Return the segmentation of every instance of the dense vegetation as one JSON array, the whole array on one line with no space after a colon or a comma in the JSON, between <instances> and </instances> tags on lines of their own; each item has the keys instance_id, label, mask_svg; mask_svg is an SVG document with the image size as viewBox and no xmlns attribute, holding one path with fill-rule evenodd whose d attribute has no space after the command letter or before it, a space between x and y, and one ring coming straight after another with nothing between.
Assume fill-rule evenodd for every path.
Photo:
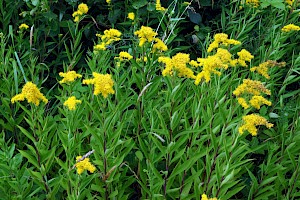
<instances>
[{"instance_id":1,"label":"dense vegetation","mask_svg":"<svg viewBox=\"0 0 300 200\"><path fill-rule=\"evenodd\" d=\"M174 0L96 0L79 1L75 0L0 0L0 39L1 43L0 70L0 160L0 199L221 199L300 199L299 157L300 147L300 45L299 25L300 2L296 0L207 0L188 1Z\"/></svg>"}]
</instances>

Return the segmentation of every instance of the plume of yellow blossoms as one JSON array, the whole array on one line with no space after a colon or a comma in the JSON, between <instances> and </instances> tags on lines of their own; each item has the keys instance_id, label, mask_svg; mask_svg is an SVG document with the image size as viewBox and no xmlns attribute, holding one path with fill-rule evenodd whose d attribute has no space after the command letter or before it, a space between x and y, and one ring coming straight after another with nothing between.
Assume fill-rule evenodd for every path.
<instances>
[{"instance_id":1,"label":"plume of yellow blossoms","mask_svg":"<svg viewBox=\"0 0 300 200\"><path fill-rule=\"evenodd\" d=\"M273 124L268 122L265 118L259 115L255 114L251 114L243 117L243 125L239 127L239 133L242 134L246 131L248 131L252 136L256 136L258 131L256 127L260 125L263 125L269 128L273 127Z\"/></svg>"},{"instance_id":2,"label":"plume of yellow blossoms","mask_svg":"<svg viewBox=\"0 0 300 200\"><path fill-rule=\"evenodd\" d=\"M200 80L205 79L206 82L209 82L211 78L211 74L216 74L220 76L222 72L217 71L217 69L222 69L222 68L226 70L229 66L235 66L237 62L236 60L232 60L232 55L228 50L220 48L218 48L216 54L211 56L209 56L206 58L199 58L196 60L200 63L195 62L197 61L192 61L191 60L190 65L195 66L201 66L203 67L201 72L196 76L195 83L197 85L202 81Z\"/></svg>"},{"instance_id":3,"label":"plume of yellow blossoms","mask_svg":"<svg viewBox=\"0 0 300 200\"><path fill-rule=\"evenodd\" d=\"M296 25L292 24L289 24L285 26L281 29L283 33L284 32L297 31L299 31L300 29L300 27Z\"/></svg>"},{"instance_id":4,"label":"plume of yellow blossoms","mask_svg":"<svg viewBox=\"0 0 300 200\"><path fill-rule=\"evenodd\" d=\"M156 0L156 10L159 11L164 11L167 9L163 7L162 6L160 0Z\"/></svg>"},{"instance_id":5,"label":"plume of yellow blossoms","mask_svg":"<svg viewBox=\"0 0 300 200\"><path fill-rule=\"evenodd\" d=\"M233 93L238 99L238 103L245 109L247 109L251 106L259 110L262 105L266 105L271 106L272 103L266 99L262 96L261 97L261 93L269 95L271 95L271 94L270 90L266 89L264 85L259 81L255 81L248 79L244 79L242 84L237 87L233 92ZM248 98L250 98L249 103L246 100L243 96L248 96ZM252 96L251 99L249 96Z\"/></svg>"},{"instance_id":6,"label":"plume of yellow blossoms","mask_svg":"<svg viewBox=\"0 0 300 200\"><path fill-rule=\"evenodd\" d=\"M162 72L162 73L163 76L170 75L172 76L176 70L178 78L179 77L184 77L188 78L195 79L196 77L191 69L187 67L187 65L190 61L190 59L189 54L181 53L177 53L176 55L171 58L167 57L160 57L158 58L158 62L161 62L165 64L165 68Z\"/></svg>"},{"instance_id":7,"label":"plume of yellow blossoms","mask_svg":"<svg viewBox=\"0 0 300 200\"><path fill-rule=\"evenodd\" d=\"M259 7L260 3L260 1L258 0L246 0L246 4L255 8Z\"/></svg>"},{"instance_id":8,"label":"plume of yellow blossoms","mask_svg":"<svg viewBox=\"0 0 300 200\"><path fill-rule=\"evenodd\" d=\"M139 38L139 46L143 47L142 46L146 43L144 42L152 42L157 34L156 31L155 33L151 27L143 26L142 26L140 30L134 32L134 35L137 35Z\"/></svg>"},{"instance_id":9,"label":"plume of yellow blossoms","mask_svg":"<svg viewBox=\"0 0 300 200\"><path fill-rule=\"evenodd\" d=\"M97 169L96 168L89 160L89 158L87 158L83 159L83 160L76 163L75 165L77 169L77 173L80 175L81 174L86 170L87 170L91 173L95 173L93 172ZM83 157L81 156L77 156L76 159L77 162L79 160Z\"/></svg>"},{"instance_id":10,"label":"plume of yellow blossoms","mask_svg":"<svg viewBox=\"0 0 300 200\"><path fill-rule=\"evenodd\" d=\"M209 46L207 50L208 53L214 50L215 49L219 48L220 45L222 45L226 47L230 45L239 45L242 43L238 41L233 39L228 39L228 35L224 33L219 33L214 35L214 40Z\"/></svg>"},{"instance_id":11,"label":"plume of yellow blossoms","mask_svg":"<svg viewBox=\"0 0 300 200\"><path fill-rule=\"evenodd\" d=\"M216 197L212 198L207 198L209 197L205 194L202 194L201 199L202 200L217 200L217 198Z\"/></svg>"},{"instance_id":12,"label":"plume of yellow blossoms","mask_svg":"<svg viewBox=\"0 0 300 200\"><path fill-rule=\"evenodd\" d=\"M43 101L45 103L49 102L48 101L45 96L41 93L35 84L31 82L27 82L23 87L21 93L14 96L11 100L12 103L14 103L17 101L25 101L23 100L27 99L28 103L32 103L36 105L37 107L40 103L40 101Z\"/></svg>"},{"instance_id":13,"label":"plume of yellow blossoms","mask_svg":"<svg viewBox=\"0 0 300 200\"><path fill-rule=\"evenodd\" d=\"M94 46L94 49L95 51L106 50L106 47L112 43L116 41L118 41L122 39L120 38L122 34L119 30L115 29L111 28L113 29L106 30L104 31L104 35L98 34L95 35L101 39L101 43Z\"/></svg>"},{"instance_id":14,"label":"plume of yellow blossoms","mask_svg":"<svg viewBox=\"0 0 300 200\"><path fill-rule=\"evenodd\" d=\"M154 38L154 40L153 40L155 44L153 46L153 51L159 50L160 51L167 51L168 49L167 45L160 39L158 38Z\"/></svg>"},{"instance_id":15,"label":"plume of yellow blossoms","mask_svg":"<svg viewBox=\"0 0 300 200\"><path fill-rule=\"evenodd\" d=\"M20 31L28 29L30 27L26 24L24 23L19 26L19 30L22 30Z\"/></svg>"},{"instance_id":16,"label":"plume of yellow blossoms","mask_svg":"<svg viewBox=\"0 0 300 200\"><path fill-rule=\"evenodd\" d=\"M82 3L78 5L78 7L77 11L75 11L72 15L74 18L74 22L78 22L81 16L88 13L89 8L88 8L87 4Z\"/></svg>"},{"instance_id":17,"label":"plume of yellow blossoms","mask_svg":"<svg viewBox=\"0 0 300 200\"><path fill-rule=\"evenodd\" d=\"M74 82L77 78L81 78L83 76L79 74L76 74L76 71L70 71L65 73L61 72L60 71L59 76L64 78L60 81L58 82L61 84L65 83L69 83Z\"/></svg>"},{"instance_id":18,"label":"plume of yellow blossoms","mask_svg":"<svg viewBox=\"0 0 300 200\"><path fill-rule=\"evenodd\" d=\"M132 12L128 13L128 14L127 18L133 21L135 18L135 14Z\"/></svg>"},{"instance_id":19,"label":"plume of yellow blossoms","mask_svg":"<svg viewBox=\"0 0 300 200\"><path fill-rule=\"evenodd\" d=\"M75 96L71 96L73 97L70 97L65 101L63 105L65 106L70 110L75 110L76 108L76 104L81 104L82 102L81 100L77 100Z\"/></svg>"},{"instance_id":20,"label":"plume of yellow blossoms","mask_svg":"<svg viewBox=\"0 0 300 200\"><path fill-rule=\"evenodd\" d=\"M123 51L122 50L119 54L119 57L115 57L115 59L119 59L120 61L129 60L130 60L134 57L132 56L127 52Z\"/></svg>"},{"instance_id":21,"label":"plume of yellow blossoms","mask_svg":"<svg viewBox=\"0 0 300 200\"><path fill-rule=\"evenodd\" d=\"M251 53L244 49L241 50L241 51L236 54L240 57L237 60L240 65L244 67L247 67L246 61L250 62L254 57L255 56L251 55Z\"/></svg>"},{"instance_id":22,"label":"plume of yellow blossoms","mask_svg":"<svg viewBox=\"0 0 300 200\"><path fill-rule=\"evenodd\" d=\"M286 3L290 6L292 6L295 0L285 0Z\"/></svg>"},{"instance_id":23,"label":"plume of yellow blossoms","mask_svg":"<svg viewBox=\"0 0 300 200\"><path fill-rule=\"evenodd\" d=\"M276 66L283 67L281 66L285 66L286 63L285 62L281 62L279 63L275 61L269 60L267 61L262 63L257 66L250 68L250 71L255 72L255 71L266 78L266 79L270 79L270 77L268 73L269 68Z\"/></svg>"},{"instance_id":24,"label":"plume of yellow blossoms","mask_svg":"<svg viewBox=\"0 0 300 200\"><path fill-rule=\"evenodd\" d=\"M107 98L109 94L114 94L115 92L113 89L114 82L112 79L110 74L101 74L94 72L93 73L94 78L92 79L87 79L83 80L83 84L93 84L94 86L94 95L98 95L100 94L105 98Z\"/></svg>"}]
</instances>

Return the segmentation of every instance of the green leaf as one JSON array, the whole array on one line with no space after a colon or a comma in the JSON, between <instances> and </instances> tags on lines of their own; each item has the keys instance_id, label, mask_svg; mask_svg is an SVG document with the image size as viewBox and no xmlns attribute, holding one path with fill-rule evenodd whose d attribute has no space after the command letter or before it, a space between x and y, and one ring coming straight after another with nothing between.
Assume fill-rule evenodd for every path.
<instances>
[{"instance_id":1,"label":"green leaf","mask_svg":"<svg viewBox=\"0 0 300 200\"><path fill-rule=\"evenodd\" d=\"M132 3L132 7L135 9L139 9L146 5L148 2L147 0L136 0Z\"/></svg>"}]
</instances>

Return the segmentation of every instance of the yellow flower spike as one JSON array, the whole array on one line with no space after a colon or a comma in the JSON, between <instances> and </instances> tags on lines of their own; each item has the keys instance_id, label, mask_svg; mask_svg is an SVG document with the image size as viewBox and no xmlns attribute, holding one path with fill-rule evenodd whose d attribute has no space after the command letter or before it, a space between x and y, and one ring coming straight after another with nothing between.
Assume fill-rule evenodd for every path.
<instances>
[{"instance_id":1,"label":"yellow flower spike","mask_svg":"<svg viewBox=\"0 0 300 200\"><path fill-rule=\"evenodd\" d=\"M209 46L207 50L208 53L219 47L221 45L227 46L230 45L237 45L241 44L241 42L233 39L228 39L228 35L224 33L219 33L214 35L214 40Z\"/></svg>"},{"instance_id":2,"label":"yellow flower spike","mask_svg":"<svg viewBox=\"0 0 300 200\"><path fill-rule=\"evenodd\" d=\"M128 13L128 14L127 18L133 21L135 18L135 14L132 12Z\"/></svg>"},{"instance_id":3,"label":"yellow flower spike","mask_svg":"<svg viewBox=\"0 0 300 200\"><path fill-rule=\"evenodd\" d=\"M77 169L77 173L80 175L81 174L86 170L88 170L90 173L94 173L96 169L96 168L89 160L89 158L87 158L83 159L83 160L76 163L75 165ZM83 157L81 156L77 156L76 158L76 162L77 161Z\"/></svg>"},{"instance_id":4,"label":"yellow flower spike","mask_svg":"<svg viewBox=\"0 0 300 200\"><path fill-rule=\"evenodd\" d=\"M109 94L114 94L115 92L113 89L114 82L112 79L110 74L101 74L94 72L93 73L94 78L92 79L87 79L83 80L83 84L93 84L94 86L94 95L98 95L100 94L105 98L107 98Z\"/></svg>"},{"instance_id":5,"label":"yellow flower spike","mask_svg":"<svg viewBox=\"0 0 300 200\"><path fill-rule=\"evenodd\" d=\"M243 122L242 126L239 127L239 133L242 134L246 131L248 131L252 136L256 136L257 134L257 126L262 125L267 126L265 127L269 128L273 127L273 124L268 122L265 118L257 114L251 114L243 117Z\"/></svg>"},{"instance_id":6,"label":"yellow flower spike","mask_svg":"<svg viewBox=\"0 0 300 200\"><path fill-rule=\"evenodd\" d=\"M247 67L247 65L245 61L246 61L250 62L254 57L255 56L251 55L252 54L245 49L242 49L241 51L236 54L239 56L238 61L239 64L244 67Z\"/></svg>"},{"instance_id":7,"label":"yellow flower spike","mask_svg":"<svg viewBox=\"0 0 300 200\"><path fill-rule=\"evenodd\" d=\"M248 79L244 79L242 84L237 87L233 92L234 95L238 97L242 95L243 94L250 94L259 96L262 93L269 95L271 95L271 94L270 90L266 89L264 85L260 81L256 81Z\"/></svg>"},{"instance_id":8,"label":"yellow flower spike","mask_svg":"<svg viewBox=\"0 0 300 200\"><path fill-rule=\"evenodd\" d=\"M300 29L300 27L296 25L292 24L289 24L285 26L280 30L283 32L284 32L299 31Z\"/></svg>"},{"instance_id":9,"label":"yellow flower spike","mask_svg":"<svg viewBox=\"0 0 300 200\"><path fill-rule=\"evenodd\" d=\"M78 11L79 11L83 14L87 14L89 9L87 5L87 4L82 3L78 5Z\"/></svg>"},{"instance_id":10,"label":"yellow flower spike","mask_svg":"<svg viewBox=\"0 0 300 200\"><path fill-rule=\"evenodd\" d=\"M162 8L160 0L156 0L156 10L159 11L164 11L167 9L163 7Z\"/></svg>"},{"instance_id":11,"label":"yellow flower spike","mask_svg":"<svg viewBox=\"0 0 300 200\"><path fill-rule=\"evenodd\" d=\"M162 51L167 51L168 49L167 45L160 39L159 38L155 38L152 40L156 43L153 45L153 51L159 50Z\"/></svg>"},{"instance_id":12,"label":"yellow flower spike","mask_svg":"<svg viewBox=\"0 0 300 200\"><path fill-rule=\"evenodd\" d=\"M65 83L69 83L74 82L77 78L81 78L83 76L79 74L76 74L76 71L70 71L65 73L61 72L60 71L59 76L64 78L60 81L58 82L61 84Z\"/></svg>"},{"instance_id":13,"label":"yellow flower spike","mask_svg":"<svg viewBox=\"0 0 300 200\"><path fill-rule=\"evenodd\" d=\"M26 24L24 23L19 26L19 30L25 30L29 28L30 27Z\"/></svg>"},{"instance_id":14,"label":"yellow flower spike","mask_svg":"<svg viewBox=\"0 0 300 200\"><path fill-rule=\"evenodd\" d=\"M250 107L246 101L245 99L240 97L239 99L238 97L238 102L244 109L248 109Z\"/></svg>"},{"instance_id":15,"label":"yellow flower spike","mask_svg":"<svg viewBox=\"0 0 300 200\"><path fill-rule=\"evenodd\" d=\"M251 105L253 107L257 109L260 109L261 106L265 104L266 105L271 106L272 104L271 102L266 99L262 96L258 95L254 95L256 96L253 96L249 102Z\"/></svg>"},{"instance_id":16,"label":"yellow flower spike","mask_svg":"<svg viewBox=\"0 0 300 200\"><path fill-rule=\"evenodd\" d=\"M285 0L285 1L289 6L293 6L293 4L295 0Z\"/></svg>"},{"instance_id":17,"label":"yellow flower spike","mask_svg":"<svg viewBox=\"0 0 300 200\"><path fill-rule=\"evenodd\" d=\"M155 33L151 27L143 26L142 26L140 30L134 32L134 35L137 35L139 37L140 43L139 41L139 46L143 47L142 46L146 43L144 42L152 42L157 34L156 31Z\"/></svg>"},{"instance_id":18,"label":"yellow flower spike","mask_svg":"<svg viewBox=\"0 0 300 200\"><path fill-rule=\"evenodd\" d=\"M161 62L165 64L165 68L162 72L163 77L164 76L168 75L172 76L176 70L178 77L184 77L188 78L195 79L196 77L191 69L187 67L187 65L190 61L189 54L181 53L177 53L176 55L171 58L167 57L159 57L158 62Z\"/></svg>"},{"instance_id":19,"label":"yellow flower spike","mask_svg":"<svg viewBox=\"0 0 300 200\"><path fill-rule=\"evenodd\" d=\"M65 106L70 110L75 110L76 108L76 104L81 104L82 102L81 100L77 100L75 96L71 96L73 97L70 97L65 101L63 105Z\"/></svg>"},{"instance_id":20,"label":"yellow flower spike","mask_svg":"<svg viewBox=\"0 0 300 200\"><path fill-rule=\"evenodd\" d=\"M260 3L260 1L258 0L246 0L246 4L255 8L259 7Z\"/></svg>"},{"instance_id":21,"label":"yellow flower spike","mask_svg":"<svg viewBox=\"0 0 300 200\"><path fill-rule=\"evenodd\" d=\"M11 99L11 102L14 103L17 101L25 101L23 100L27 99L28 103L32 103L36 105L37 107L40 103L40 101L43 101L44 103L48 103L48 101L45 96L41 93L35 84L31 82L28 82L23 86L22 91L20 94L18 94Z\"/></svg>"},{"instance_id":22,"label":"yellow flower spike","mask_svg":"<svg viewBox=\"0 0 300 200\"><path fill-rule=\"evenodd\" d=\"M130 60L134 57L132 56L127 52L123 51L122 50L119 54L119 57L115 57L117 58L121 61L126 60Z\"/></svg>"},{"instance_id":23,"label":"yellow flower spike","mask_svg":"<svg viewBox=\"0 0 300 200\"><path fill-rule=\"evenodd\" d=\"M201 196L201 200L217 200L217 198L216 197L212 198L207 198L209 197L205 194L202 194Z\"/></svg>"}]
</instances>

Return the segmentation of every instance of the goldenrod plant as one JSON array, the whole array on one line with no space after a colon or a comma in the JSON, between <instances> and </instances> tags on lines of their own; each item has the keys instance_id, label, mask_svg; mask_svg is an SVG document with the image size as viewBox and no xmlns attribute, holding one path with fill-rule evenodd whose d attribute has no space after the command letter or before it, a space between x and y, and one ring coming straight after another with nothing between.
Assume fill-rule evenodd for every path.
<instances>
[{"instance_id":1,"label":"goldenrod plant","mask_svg":"<svg viewBox=\"0 0 300 200\"><path fill-rule=\"evenodd\" d=\"M241 199L300 199L299 169L300 133L299 117L300 107L300 93L299 2L279 0L218 0L214 1L152 0L106 0L18 1L0 0L0 14L5 17L0 19L0 131L0 199L169 199L214 200Z\"/></svg>"}]
</instances>

